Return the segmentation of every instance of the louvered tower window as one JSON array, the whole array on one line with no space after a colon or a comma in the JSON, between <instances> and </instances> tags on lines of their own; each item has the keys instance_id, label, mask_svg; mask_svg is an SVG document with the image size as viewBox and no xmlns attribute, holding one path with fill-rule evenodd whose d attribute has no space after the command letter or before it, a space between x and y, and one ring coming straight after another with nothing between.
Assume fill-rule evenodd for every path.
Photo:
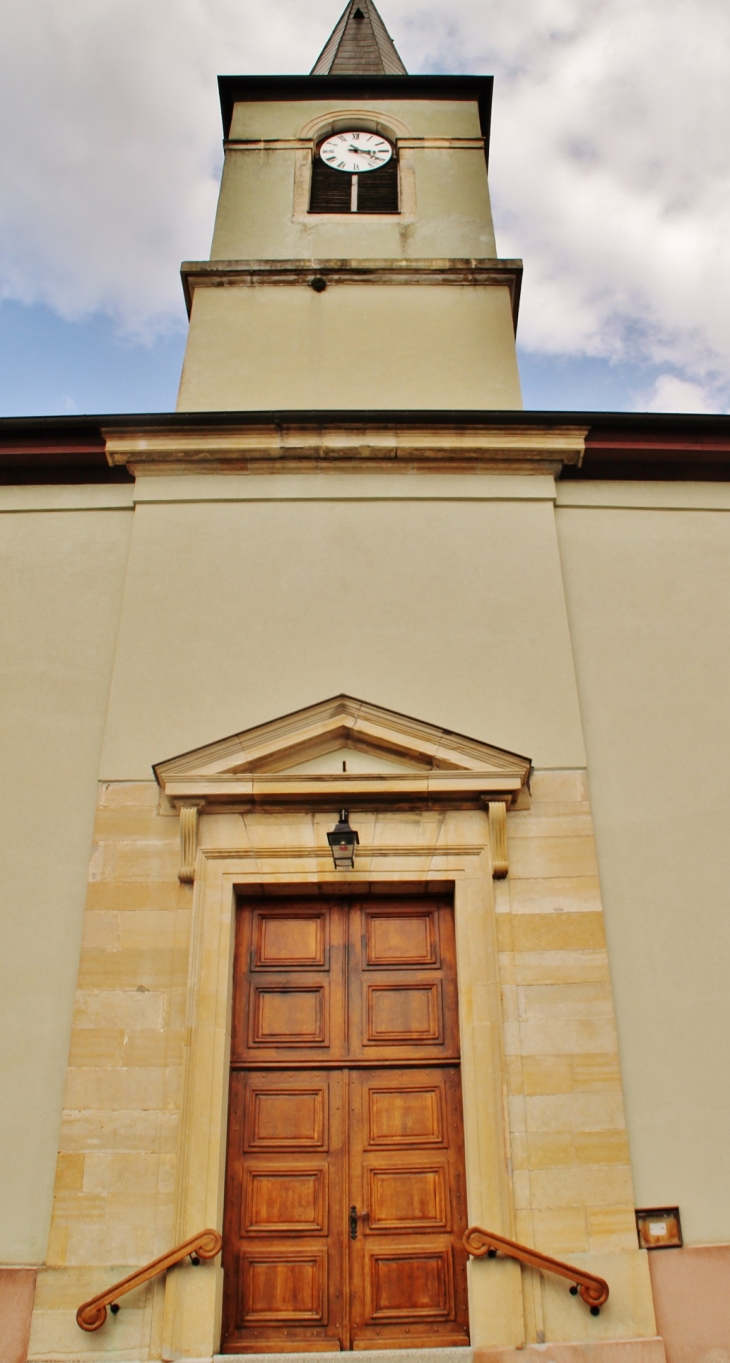
<instances>
[{"instance_id":1,"label":"louvered tower window","mask_svg":"<svg viewBox=\"0 0 730 1363\"><path fill-rule=\"evenodd\" d=\"M317 153L313 161L309 212L314 213L395 213L399 212L397 162L394 155L383 167L360 174L351 174L336 170L326 164Z\"/></svg>"}]
</instances>

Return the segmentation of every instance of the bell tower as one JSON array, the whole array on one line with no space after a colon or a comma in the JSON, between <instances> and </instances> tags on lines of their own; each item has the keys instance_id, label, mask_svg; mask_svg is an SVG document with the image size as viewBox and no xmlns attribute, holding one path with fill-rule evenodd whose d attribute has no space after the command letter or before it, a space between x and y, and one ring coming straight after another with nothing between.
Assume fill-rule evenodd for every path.
<instances>
[{"instance_id":1,"label":"bell tower","mask_svg":"<svg viewBox=\"0 0 730 1363\"><path fill-rule=\"evenodd\" d=\"M210 261L184 263L181 273L191 322L177 408L183 411L327 410L358 411L520 409L521 401L514 342L522 262L497 258L489 195L487 169L492 77L409 76L372 0L350 0L309 76L220 77L225 158Z\"/></svg>"}]
</instances>

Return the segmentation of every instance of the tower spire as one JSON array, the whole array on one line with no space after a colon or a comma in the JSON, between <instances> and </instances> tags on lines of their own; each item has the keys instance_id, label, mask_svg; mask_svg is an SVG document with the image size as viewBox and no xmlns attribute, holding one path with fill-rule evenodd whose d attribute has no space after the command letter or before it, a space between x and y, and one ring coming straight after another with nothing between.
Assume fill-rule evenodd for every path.
<instances>
[{"instance_id":1,"label":"tower spire","mask_svg":"<svg viewBox=\"0 0 730 1363\"><path fill-rule=\"evenodd\" d=\"M310 73L314 75L407 75L406 69L375 5L371 0L350 0Z\"/></svg>"}]
</instances>

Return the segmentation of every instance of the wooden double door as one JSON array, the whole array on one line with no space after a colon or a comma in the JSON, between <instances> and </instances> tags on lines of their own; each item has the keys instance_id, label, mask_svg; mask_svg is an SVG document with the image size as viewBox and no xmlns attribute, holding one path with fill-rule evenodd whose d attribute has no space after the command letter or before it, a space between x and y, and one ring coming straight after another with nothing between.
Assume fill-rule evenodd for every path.
<instances>
[{"instance_id":1,"label":"wooden double door","mask_svg":"<svg viewBox=\"0 0 730 1363\"><path fill-rule=\"evenodd\" d=\"M243 903L238 913L224 1239L225 1298L222 1349L228 1352L301 1351L468 1343L465 1251L466 1202L453 914L448 901L425 899L273 900Z\"/></svg>"}]
</instances>

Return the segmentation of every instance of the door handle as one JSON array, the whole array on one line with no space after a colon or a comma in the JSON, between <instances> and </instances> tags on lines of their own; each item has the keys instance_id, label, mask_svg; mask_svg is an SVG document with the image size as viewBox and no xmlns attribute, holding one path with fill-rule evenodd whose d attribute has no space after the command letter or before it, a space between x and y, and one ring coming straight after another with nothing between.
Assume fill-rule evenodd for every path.
<instances>
[{"instance_id":1,"label":"door handle","mask_svg":"<svg viewBox=\"0 0 730 1363\"><path fill-rule=\"evenodd\" d=\"M358 1235L358 1222L360 1219L364 1222L368 1219L369 1215L368 1211L358 1212L357 1206L351 1206L349 1214L349 1226L350 1238L354 1240Z\"/></svg>"}]
</instances>

